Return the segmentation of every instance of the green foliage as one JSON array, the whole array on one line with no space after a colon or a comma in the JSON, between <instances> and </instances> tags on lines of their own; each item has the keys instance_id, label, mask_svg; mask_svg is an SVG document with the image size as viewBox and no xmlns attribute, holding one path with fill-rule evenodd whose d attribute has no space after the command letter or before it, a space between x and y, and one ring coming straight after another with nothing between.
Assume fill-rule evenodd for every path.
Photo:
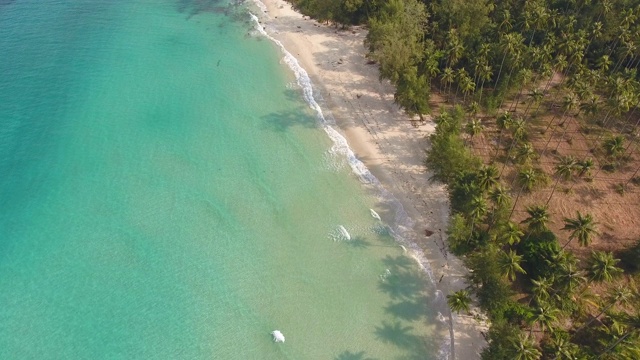
<instances>
[{"instance_id":1,"label":"green foliage","mask_svg":"<svg viewBox=\"0 0 640 360\"><path fill-rule=\"evenodd\" d=\"M568 218L564 218L565 225L562 230L570 231L569 242L574 239L577 238L581 246L588 246L592 239L593 235L598 234L596 227L597 223L593 219L592 215L588 214L583 216L578 210L576 219Z\"/></svg>"},{"instance_id":2,"label":"green foliage","mask_svg":"<svg viewBox=\"0 0 640 360\"><path fill-rule=\"evenodd\" d=\"M538 349L534 340L527 335L523 333L519 333L515 338L511 339L512 350L511 355L511 359L518 360L537 360L541 358L542 354Z\"/></svg>"},{"instance_id":3,"label":"green foliage","mask_svg":"<svg viewBox=\"0 0 640 360\"><path fill-rule=\"evenodd\" d=\"M579 164L573 156L564 156L560 158L560 159L555 168L556 170L555 174L559 177L566 181L573 179L574 172L579 169Z\"/></svg>"},{"instance_id":4,"label":"green foliage","mask_svg":"<svg viewBox=\"0 0 640 360\"><path fill-rule=\"evenodd\" d=\"M539 233L548 230L547 225L550 220L550 216L547 206L536 205L534 206L527 206L526 211L529 216L520 223L528 224L528 231L535 233Z\"/></svg>"},{"instance_id":5,"label":"green foliage","mask_svg":"<svg viewBox=\"0 0 640 360\"><path fill-rule=\"evenodd\" d=\"M583 176L590 176L591 174L591 170L594 168L595 164L592 158L585 158L585 159L578 161L577 164L578 176L582 177Z\"/></svg>"},{"instance_id":6,"label":"green foliage","mask_svg":"<svg viewBox=\"0 0 640 360\"><path fill-rule=\"evenodd\" d=\"M480 164L480 160L473 155L460 137L460 121L461 117L456 114L452 116L447 113L443 113L436 121L438 126L436 132L430 136L431 144L431 148L427 155L426 164L434 173L433 177L438 180L449 183L456 179L463 170L473 170L478 168Z\"/></svg>"},{"instance_id":7,"label":"green foliage","mask_svg":"<svg viewBox=\"0 0 640 360\"><path fill-rule=\"evenodd\" d=\"M419 66L425 59L424 29L427 21L427 14L424 4L415 0L390 0L383 3L377 14L369 19L369 30L366 41L369 48L368 56L379 63L380 77L391 80L396 86L395 101L410 114L421 114L429 112L428 102L430 90L430 76L426 73L419 70Z\"/></svg>"},{"instance_id":8,"label":"green foliage","mask_svg":"<svg viewBox=\"0 0 640 360\"><path fill-rule=\"evenodd\" d=\"M430 91L430 86L429 81L425 75L420 75L416 66L409 66L402 72L397 81L397 88L394 97L397 104L404 108L409 115L422 115L430 112L428 103Z\"/></svg>"},{"instance_id":9,"label":"green foliage","mask_svg":"<svg viewBox=\"0 0 640 360\"><path fill-rule=\"evenodd\" d=\"M534 279L549 278L555 277L560 271L559 264L556 260L560 257L561 250L556 237L551 231L546 230L540 232L527 234L518 246L518 252L522 255L523 263L523 267L528 274L530 278Z\"/></svg>"},{"instance_id":10,"label":"green foliage","mask_svg":"<svg viewBox=\"0 0 640 360\"><path fill-rule=\"evenodd\" d=\"M489 330L488 337L489 342L488 346L484 348L481 354L481 360L512 359L512 342L516 335L520 333L520 330L518 326L507 322L494 322Z\"/></svg>"},{"instance_id":11,"label":"green foliage","mask_svg":"<svg viewBox=\"0 0 640 360\"><path fill-rule=\"evenodd\" d=\"M603 281L610 282L613 278L622 273L622 269L616 266L620 261L620 259L614 259L612 252L594 251L591 255L588 267L590 278L596 281Z\"/></svg>"},{"instance_id":12,"label":"green foliage","mask_svg":"<svg viewBox=\"0 0 640 360\"><path fill-rule=\"evenodd\" d=\"M447 240L448 240L449 247L452 253L458 255L466 254L472 250L472 248L469 243L469 240L472 234L471 227L463 215L459 213L455 213L450 218L448 227L446 232L448 236Z\"/></svg>"},{"instance_id":13,"label":"green foliage","mask_svg":"<svg viewBox=\"0 0 640 360\"><path fill-rule=\"evenodd\" d=\"M623 153L625 148L624 145L624 138L621 136L615 136L604 140L602 145L606 153L611 157L617 158Z\"/></svg>"},{"instance_id":14,"label":"green foliage","mask_svg":"<svg viewBox=\"0 0 640 360\"><path fill-rule=\"evenodd\" d=\"M549 180L545 173L540 169L527 166L518 170L518 172L516 176L516 180L519 187L525 191L529 192L538 187L548 184Z\"/></svg>"},{"instance_id":15,"label":"green foliage","mask_svg":"<svg viewBox=\"0 0 640 360\"><path fill-rule=\"evenodd\" d=\"M484 127L478 119L472 119L466 124L465 128L465 132L472 138L476 136L481 133L484 129Z\"/></svg>"},{"instance_id":16,"label":"green foliage","mask_svg":"<svg viewBox=\"0 0 640 360\"><path fill-rule=\"evenodd\" d=\"M356 24L367 20L367 14L378 7L381 1L363 0L289 0L297 9L303 13L311 16L322 22L331 21L342 24Z\"/></svg>"},{"instance_id":17,"label":"green foliage","mask_svg":"<svg viewBox=\"0 0 640 360\"><path fill-rule=\"evenodd\" d=\"M463 311L468 313L470 309L471 299L469 292L466 290L459 290L447 296L447 302L452 311L459 313Z\"/></svg>"},{"instance_id":18,"label":"green foliage","mask_svg":"<svg viewBox=\"0 0 640 360\"><path fill-rule=\"evenodd\" d=\"M500 229L500 233L499 240L504 244L514 245L519 243L524 235L524 234L520 229L518 225L510 221L507 221L501 225Z\"/></svg>"},{"instance_id":19,"label":"green foliage","mask_svg":"<svg viewBox=\"0 0 640 360\"><path fill-rule=\"evenodd\" d=\"M467 257L467 266L475 270L469 276L469 281L473 284L480 306L487 311L490 317L494 321L503 321L508 319L507 311L512 307L513 301L510 297L512 292L508 284L504 281L498 260L500 255L498 251L492 247L488 247L483 250L474 253Z\"/></svg>"},{"instance_id":20,"label":"green foliage","mask_svg":"<svg viewBox=\"0 0 640 360\"><path fill-rule=\"evenodd\" d=\"M471 203L472 199L476 199L483 196L483 192L478 183L478 176L476 172L463 171L457 174L457 175L450 184L449 188L451 208L453 212L460 212L466 214L468 218L472 218L471 211L473 208Z\"/></svg>"},{"instance_id":21,"label":"green foliage","mask_svg":"<svg viewBox=\"0 0 640 360\"><path fill-rule=\"evenodd\" d=\"M522 274L526 274L526 272L521 266L522 256L517 254L512 250L507 251L509 252L501 251L498 257L498 266L503 276L511 281L515 280L518 273Z\"/></svg>"}]
</instances>

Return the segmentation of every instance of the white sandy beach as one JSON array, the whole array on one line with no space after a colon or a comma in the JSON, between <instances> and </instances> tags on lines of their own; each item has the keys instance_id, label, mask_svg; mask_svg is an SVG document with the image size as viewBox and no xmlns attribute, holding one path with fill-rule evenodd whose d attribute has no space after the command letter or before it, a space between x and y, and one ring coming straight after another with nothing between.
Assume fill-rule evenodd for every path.
<instances>
[{"instance_id":1,"label":"white sandy beach","mask_svg":"<svg viewBox=\"0 0 640 360\"><path fill-rule=\"evenodd\" d=\"M376 65L367 64L363 42L367 31L362 28L354 28L344 31L320 24L293 10L290 4L282 0L261 0L266 6L266 13L260 16L268 34L280 41L297 59L310 76L315 90L319 92L341 131L356 155L394 196L401 202L405 210L415 222L414 230L408 240L419 245L430 265L438 289L445 295L465 287L464 277L467 271L460 260L447 253L444 237L449 214L447 195L443 185L429 181L430 175L423 163L429 135L434 129L435 124L428 120L424 125L414 122L393 103L393 87L387 82L380 82ZM466 360L479 359L479 353L486 343L481 333L487 331L486 325L474 320L472 316L444 314L453 324L453 339L451 345L452 359Z\"/></svg>"}]
</instances>

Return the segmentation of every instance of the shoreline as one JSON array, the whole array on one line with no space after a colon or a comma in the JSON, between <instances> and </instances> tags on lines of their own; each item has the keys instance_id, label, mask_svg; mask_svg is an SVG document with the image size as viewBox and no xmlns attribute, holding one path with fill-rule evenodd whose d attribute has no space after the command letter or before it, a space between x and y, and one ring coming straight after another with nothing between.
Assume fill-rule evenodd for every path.
<instances>
[{"instance_id":1,"label":"shoreline","mask_svg":"<svg viewBox=\"0 0 640 360\"><path fill-rule=\"evenodd\" d=\"M428 136L435 130L435 124L429 119L423 123L411 120L393 101L393 88L387 81L379 82L377 66L367 63L364 41L366 30L362 27L340 30L320 24L293 10L291 4L282 0L261 0L264 6L257 5L266 13L260 17L268 35L281 42L307 72L315 88L323 95L322 109L329 111L338 129L355 155L379 181L382 187L392 194L413 221L412 229L404 229L402 236L412 244L416 244L425 259L436 290L445 295L466 287L464 277L468 272L460 260L448 253L444 235L449 215L448 197L444 185L430 182L430 175L424 166L424 150L428 148ZM479 353L486 344L482 332L487 330L487 326L470 315L452 315L447 309L447 313L443 314L448 320L451 343L450 359L479 359ZM474 307L471 313L479 313L478 309Z\"/></svg>"}]
</instances>

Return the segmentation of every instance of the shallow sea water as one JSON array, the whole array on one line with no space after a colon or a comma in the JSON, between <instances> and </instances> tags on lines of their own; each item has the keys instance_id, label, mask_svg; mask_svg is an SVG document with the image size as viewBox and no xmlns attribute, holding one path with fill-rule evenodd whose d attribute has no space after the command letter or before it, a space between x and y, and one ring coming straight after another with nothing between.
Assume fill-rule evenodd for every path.
<instances>
[{"instance_id":1,"label":"shallow sea water","mask_svg":"<svg viewBox=\"0 0 640 360\"><path fill-rule=\"evenodd\" d=\"M437 326L433 287L416 262L404 253L392 235L394 225L374 220L369 209L375 209L386 221L396 221L396 211L374 186L364 185L323 129L276 45L256 31L246 9L229 7L227 1L168 0L16 0L0 6L0 359L436 359L444 340L434 335ZM275 345L269 333L276 328L284 333L287 342ZM349 233L348 241L339 226Z\"/></svg>"}]
</instances>

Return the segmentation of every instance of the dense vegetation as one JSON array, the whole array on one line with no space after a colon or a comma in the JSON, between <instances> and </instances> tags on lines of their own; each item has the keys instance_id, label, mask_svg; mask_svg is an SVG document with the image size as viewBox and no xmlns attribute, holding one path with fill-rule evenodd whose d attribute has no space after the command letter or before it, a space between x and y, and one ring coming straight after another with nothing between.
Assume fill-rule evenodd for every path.
<instances>
[{"instance_id":1,"label":"dense vegetation","mask_svg":"<svg viewBox=\"0 0 640 360\"><path fill-rule=\"evenodd\" d=\"M549 203L553 196L559 196L559 184L593 180L595 172L612 172L633 163L638 135L640 92L638 65L640 61L640 0L507 0L496 3L485 0L293 0L296 7L321 20L342 24L366 23L369 29L367 40L370 58L379 64L381 77L396 85L395 101L410 114L421 116L430 112L430 96L436 92L447 101L435 110L437 126L426 161L435 178L448 185L452 214L448 231L449 249L463 257L471 271L469 288L447 296L453 311L468 311L472 292L490 318L489 347L484 350L483 359L640 359L640 299L634 280L640 276L640 243L618 252L592 251L589 256L575 257L570 248L588 248L602 225L585 209L580 209L572 216L561 219L563 227L556 233L549 229L551 218ZM566 135L571 121L579 131L593 134L590 153L583 157L560 153L550 140L556 134ZM496 130L495 147L486 154L473 153L467 143L489 126ZM551 187L550 195L541 196L538 204L524 207L525 217L516 221L514 213L522 197L543 187ZM639 185L638 169L615 188L622 194L633 184ZM538 160L549 153L555 153L551 174ZM533 130L547 136L549 140L533 144ZM514 177L506 181L505 168L513 169Z\"/></svg>"}]
</instances>

